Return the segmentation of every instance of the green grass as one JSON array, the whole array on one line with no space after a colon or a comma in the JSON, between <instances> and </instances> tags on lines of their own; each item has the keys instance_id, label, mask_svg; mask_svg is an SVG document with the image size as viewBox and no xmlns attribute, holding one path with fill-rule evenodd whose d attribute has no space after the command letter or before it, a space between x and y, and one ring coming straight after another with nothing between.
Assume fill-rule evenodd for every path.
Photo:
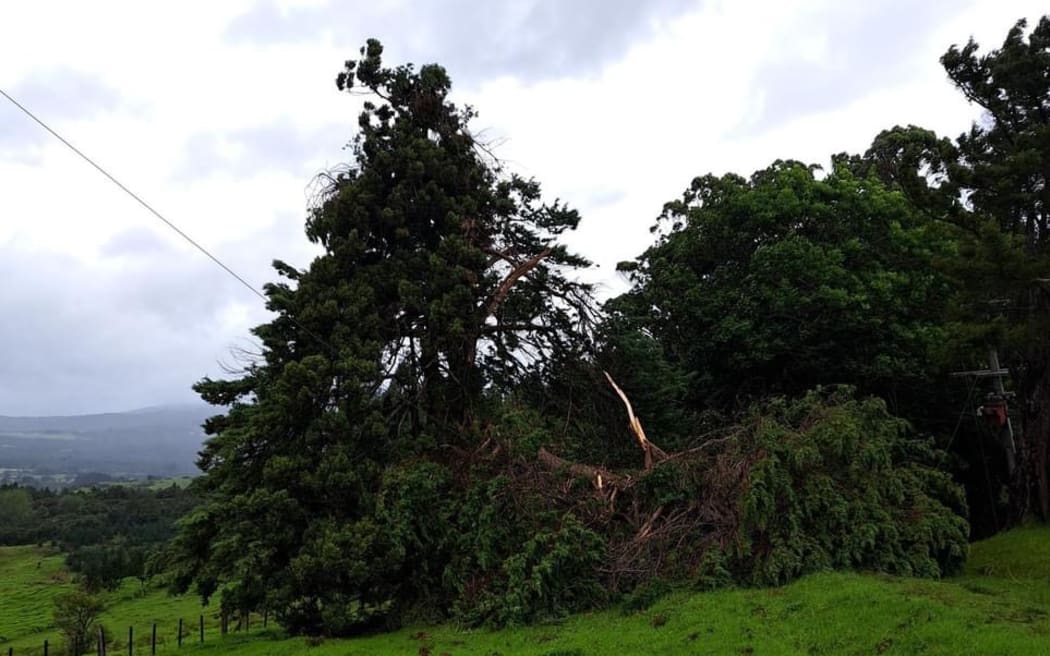
<instances>
[{"instance_id":1,"label":"green grass","mask_svg":"<svg viewBox=\"0 0 1050 656\"><path fill-rule=\"evenodd\" d=\"M34 547L0 547L0 645L6 645L13 640L45 631L50 624L52 603L54 595L71 586L69 573L65 570L62 557Z\"/></svg>"},{"instance_id":2,"label":"green grass","mask_svg":"<svg viewBox=\"0 0 1050 656\"><path fill-rule=\"evenodd\" d=\"M222 639L211 628L205 646L187 643L184 652L241 656L339 656L429 653L433 656L509 655L564 656L638 654L748 654L849 655L853 654L1050 655L1050 527L1028 527L975 544L965 574L941 582L852 573L821 573L780 588L671 594L647 610L625 616L617 609L575 616L559 623L504 631L463 631L451 626L411 627L392 633L350 640L332 640L310 645L305 639L284 637L275 631L232 634ZM0 599L0 634L13 638L17 653L38 653L50 615L50 596L69 583L56 556L42 557L34 548L0 549L0 578L15 595ZM139 643L135 653L148 654L148 625L155 619L171 622L179 614L195 619L199 611L193 599L167 597L155 590L141 596L130 583L112 596L105 621L124 637L130 622L147 642ZM174 653L174 627L159 653Z\"/></svg>"},{"instance_id":3,"label":"green grass","mask_svg":"<svg viewBox=\"0 0 1050 656\"><path fill-rule=\"evenodd\" d=\"M64 566L64 557L51 549L24 546L20 547L0 547L0 647L4 656L8 647L14 647L16 654L40 654L45 638L53 645L60 644L61 638L51 625L54 595L73 587L72 577ZM128 625L135 626L137 653L148 653L151 626L155 621L158 625L158 644L171 644L173 649L177 634L178 617L186 620L186 631L194 633L189 639L195 639L199 614L207 614L208 631L217 631L218 623L212 609L202 609L198 598L192 596L172 597L159 590L142 591L138 581L128 578L119 590L105 595L107 608L102 617L102 622L126 651ZM52 649L51 654L61 653L56 649Z\"/></svg>"}]
</instances>

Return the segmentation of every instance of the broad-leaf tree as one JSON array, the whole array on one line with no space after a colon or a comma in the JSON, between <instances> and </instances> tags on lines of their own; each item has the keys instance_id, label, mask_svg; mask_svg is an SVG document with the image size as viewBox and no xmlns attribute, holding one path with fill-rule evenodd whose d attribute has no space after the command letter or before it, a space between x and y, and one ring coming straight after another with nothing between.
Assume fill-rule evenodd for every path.
<instances>
[{"instance_id":1,"label":"broad-leaf tree","mask_svg":"<svg viewBox=\"0 0 1050 656\"><path fill-rule=\"evenodd\" d=\"M944 338L943 313L950 282L928 265L949 248L903 194L887 189L877 177L857 175L840 157L826 175L798 162L778 162L748 179L735 175L697 177L681 199L667 204L658 225L659 241L634 262L622 264L636 287L610 306L661 342L670 360L692 376L690 399L695 406L731 410L745 400L772 394L797 395L819 384L855 384L862 392L882 395L897 414L914 417L916 396L931 380L930 352Z\"/></svg>"}]
</instances>

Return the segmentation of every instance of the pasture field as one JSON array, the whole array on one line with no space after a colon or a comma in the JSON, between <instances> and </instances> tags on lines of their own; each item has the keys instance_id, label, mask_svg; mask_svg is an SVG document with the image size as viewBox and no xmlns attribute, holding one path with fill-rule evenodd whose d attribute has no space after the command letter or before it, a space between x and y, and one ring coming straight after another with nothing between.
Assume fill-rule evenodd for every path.
<instances>
[{"instance_id":1,"label":"pasture field","mask_svg":"<svg viewBox=\"0 0 1050 656\"><path fill-rule=\"evenodd\" d=\"M1050 655L1050 526L1019 529L973 545L968 567L962 575L937 582L859 573L820 573L779 588L722 590L714 592L679 591L666 596L646 610L626 614L617 608L570 617L558 623L499 631L465 630L452 626L413 626L391 633L353 639L320 641L286 637L273 627L262 631L257 618L251 631L219 636L213 609L205 609L208 624L205 644L197 644L198 601L191 597L170 597L158 590L140 591L138 582L130 580L109 597L103 621L116 638L110 654L126 653L127 625L136 626L136 654L149 654L149 625L160 623L158 654L181 652L239 656L332 656L418 654L461 656L568 656L638 654L849 655L853 654ZM15 647L15 654L40 654L43 639L59 640L49 627L52 596L72 584L59 556L36 547L0 548L0 648ZM185 617L190 633L180 651L174 644L177 617Z\"/></svg>"}]
</instances>

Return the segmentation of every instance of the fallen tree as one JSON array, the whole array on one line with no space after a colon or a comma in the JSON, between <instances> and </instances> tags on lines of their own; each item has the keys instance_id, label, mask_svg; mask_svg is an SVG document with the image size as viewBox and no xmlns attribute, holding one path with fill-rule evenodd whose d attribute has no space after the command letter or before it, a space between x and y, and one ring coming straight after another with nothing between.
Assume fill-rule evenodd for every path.
<instances>
[{"instance_id":1,"label":"fallen tree","mask_svg":"<svg viewBox=\"0 0 1050 656\"><path fill-rule=\"evenodd\" d=\"M963 492L948 476L932 466L937 455L927 442L906 435L905 423L889 415L881 400L857 399L850 388L813 391L800 400L775 400L755 409L738 424L681 453L665 453L647 437L625 394L610 377L609 381L626 406L629 423L643 453L641 469L616 471L594 464L571 462L541 446L533 458L514 456L513 435L504 436L504 445L477 457L487 462L486 476L500 479L501 512L508 521L530 522L528 514L545 517L554 528L569 522L577 532L581 526L601 545L596 553L574 555L590 564L589 581L606 596L621 594L653 579L687 580L706 587L729 584L776 585L821 569L857 569L936 578L957 571L966 557L968 530ZM492 584L501 580L518 554L510 553L504 561L494 562L474 579ZM465 613L470 620L507 623L507 612ZM543 615L559 612L556 604L533 612ZM547 592L557 589L560 581L550 580ZM509 621L527 621L536 617L529 614ZM499 606L488 599L485 610Z\"/></svg>"}]
</instances>

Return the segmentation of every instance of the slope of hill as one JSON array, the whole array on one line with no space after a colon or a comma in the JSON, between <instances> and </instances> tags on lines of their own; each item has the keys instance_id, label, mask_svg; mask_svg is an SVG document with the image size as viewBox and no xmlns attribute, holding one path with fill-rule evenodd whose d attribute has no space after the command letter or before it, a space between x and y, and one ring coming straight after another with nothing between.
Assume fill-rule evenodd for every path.
<instances>
[{"instance_id":1,"label":"slope of hill","mask_svg":"<svg viewBox=\"0 0 1050 656\"><path fill-rule=\"evenodd\" d=\"M138 594L138 583L130 580L110 598L104 621L119 642L131 624L137 630L136 653L148 653L150 623L159 622L160 654L177 652L173 634L180 615L191 626L183 651L250 656L308 654L312 656L409 654L570 656L628 654L828 654L1046 655L1050 650L1050 526L1019 529L973 545L971 560L964 575L943 582L849 573L827 573L810 576L782 588L675 593L659 601L649 609L625 615L616 609L572 617L562 623L501 631L465 631L449 626L419 626L365 638L319 642L281 636L274 628L260 632L257 617L251 630L219 637L214 608L201 610L194 598L171 598L158 591ZM16 654L38 654L46 637L55 645L58 636L49 628L49 597L69 582L57 557L44 554L34 547L0 548L0 577L9 593L0 597L0 637L0 651L13 645ZM208 624L205 645L197 645L196 620L203 611Z\"/></svg>"},{"instance_id":2,"label":"slope of hill","mask_svg":"<svg viewBox=\"0 0 1050 656\"><path fill-rule=\"evenodd\" d=\"M200 426L205 418L215 413L215 409L204 405L165 406L122 413L55 417L0 417L0 481L42 482L51 485L72 482L78 474L90 472L119 477L170 476L196 473L195 459L204 437Z\"/></svg>"}]
</instances>

